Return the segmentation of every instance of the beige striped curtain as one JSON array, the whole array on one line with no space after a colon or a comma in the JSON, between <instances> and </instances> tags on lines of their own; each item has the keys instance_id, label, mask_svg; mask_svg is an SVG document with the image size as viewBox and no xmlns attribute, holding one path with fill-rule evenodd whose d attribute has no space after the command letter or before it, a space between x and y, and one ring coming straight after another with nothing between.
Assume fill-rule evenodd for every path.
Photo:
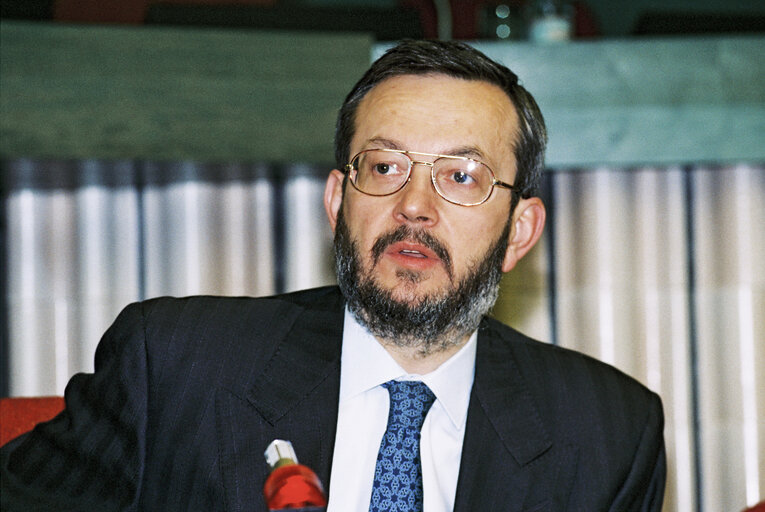
<instances>
[{"instance_id":1,"label":"beige striped curtain","mask_svg":"<svg viewBox=\"0 0 765 512\"><path fill-rule=\"evenodd\" d=\"M724 167L602 168L549 172L545 177L550 220L544 240L505 280L494 315L535 337L585 352L616 366L663 396L669 466L665 511L740 510L765 498L765 301L765 166L743 164ZM62 185L22 179L9 185L5 196L9 389L12 395L60 394L72 373L91 370L94 349L102 332L127 302L157 295L217 294L260 295L332 283L331 237L321 204L324 170L309 166L270 169L266 166L204 166L192 163L36 162L17 160L5 164L14 177L66 172L81 177ZM104 180L103 175L133 178Z\"/></svg>"}]
</instances>

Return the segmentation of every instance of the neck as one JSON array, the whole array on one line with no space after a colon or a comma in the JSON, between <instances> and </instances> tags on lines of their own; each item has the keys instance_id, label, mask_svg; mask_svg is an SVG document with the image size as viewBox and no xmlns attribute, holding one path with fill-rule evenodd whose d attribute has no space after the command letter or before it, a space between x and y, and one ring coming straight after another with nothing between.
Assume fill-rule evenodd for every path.
<instances>
[{"instance_id":1,"label":"neck","mask_svg":"<svg viewBox=\"0 0 765 512\"><path fill-rule=\"evenodd\" d=\"M451 343L446 346L437 346L437 348L424 348L421 346L401 346L388 340L377 338L376 339L398 364L408 373L413 374L424 375L434 371L459 351L468 341L472 333L468 333L455 343Z\"/></svg>"}]
</instances>

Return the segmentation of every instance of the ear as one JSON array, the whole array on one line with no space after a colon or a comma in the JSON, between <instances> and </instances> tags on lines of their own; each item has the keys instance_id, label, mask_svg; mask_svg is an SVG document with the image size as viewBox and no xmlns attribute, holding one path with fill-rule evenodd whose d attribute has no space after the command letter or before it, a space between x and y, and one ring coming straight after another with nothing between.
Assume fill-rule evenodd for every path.
<instances>
[{"instance_id":1,"label":"ear","mask_svg":"<svg viewBox=\"0 0 765 512\"><path fill-rule=\"evenodd\" d=\"M502 267L502 272L508 272L515 267L519 260L534 246L541 236L544 227L546 216L546 210L540 198L535 197L525 199L521 198L513 215L513 225L509 236L508 245Z\"/></svg>"},{"instance_id":2,"label":"ear","mask_svg":"<svg viewBox=\"0 0 765 512\"><path fill-rule=\"evenodd\" d=\"M343 196L343 191L342 189L345 175L336 168L330 172L325 185L324 200L324 205L332 231L334 233L337 221L338 212L342 204Z\"/></svg>"}]
</instances>

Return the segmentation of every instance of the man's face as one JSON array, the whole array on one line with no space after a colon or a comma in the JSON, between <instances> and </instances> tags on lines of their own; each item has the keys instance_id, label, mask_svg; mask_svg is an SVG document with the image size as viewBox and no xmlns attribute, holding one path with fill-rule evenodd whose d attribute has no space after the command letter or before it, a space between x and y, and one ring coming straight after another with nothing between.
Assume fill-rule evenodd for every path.
<instances>
[{"instance_id":1,"label":"man's face","mask_svg":"<svg viewBox=\"0 0 765 512\"><path fill-rule=\"evenodd\" d=\"M330 201L329 211L340 214L335 227L340 280L352 308L375 309L374 318L362 319L376 336L430 349L421 342L433 337L452 337L435 344L458 343L460 337L475 328L478 320L493 304L502 270L506 270L505 253L512 224L509 219L511 198L509 190L497 188L487 202L477 206L465 207L449 203L439 196L432 186L429 166L416 165L407 186L393 195L381 197L368 196L348 185L342 203ZM367 94L358 107L351 155L366 149L385 148L437 154L466 156L482 161L493 170L497 179L510 183L514 181L516 165L512 149L518 123L516 112L510 100L500 88L485 82L461 80L440 75L395 77L380 83ZM415 159L433 161L433 156Z\"/></svg>"},{"instance_id":2,"label":"man's face","mask_svg":"<svg viewBox=\"0 0 765 512\"><path fill-rule=\"evenodd\" d=\"M461 280L480 263L505 228L509 218L510 190L496 188L489 200L479 206L467 207L451 204L437 194L431 182L429 166L416 165L406 187L393 195L382 197L367 196L348 185L342 207L349 232L359 249L362 271L373 273L378 286L391 291L396 300L416 305L425 296L441 295ZM440 75L417 76L406 75L386 80L374 87L362 100L356 114L355 133L349 150L352 155L364 149L380 148L399 149L426 153L467 156L482 161L492 169L498 179L510 183L514 181L516 164L512 149L518 123L516 112L510 100L500 88L487 82L462 80ZM403 226L422 235L386 243L384 238ZM427 243L428 237L436 243Z\"/></svg>"}]
</instances>

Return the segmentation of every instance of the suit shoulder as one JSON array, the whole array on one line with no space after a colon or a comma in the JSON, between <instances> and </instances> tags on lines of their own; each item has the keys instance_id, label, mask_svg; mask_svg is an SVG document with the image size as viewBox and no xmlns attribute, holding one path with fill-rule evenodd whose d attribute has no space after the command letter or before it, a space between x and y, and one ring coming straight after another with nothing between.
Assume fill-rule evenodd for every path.
<instances>
[{"instance_id":1,"label":"suit shoulder","mask_svg":"<svg viewBox=\"0 0 765 512\"><path fill-rule=\"evenodd\" d=\"M181 360L186 357L205 357L210 360L226 360L240 354L268 353L275 342L283 337L303 311L301 305L274 297L255 298L251 297L191 296L182 298L170 297L158 297L129 305L119 315L109 331L121 338L138 336L145 341L146 349L151 356L161 356L163 361Z\"/></svg>"},{"instance_id":2,"label":"suit shoulder","mask_svg":"<svg viewBox=\"0 0 765 512\"><path fill-rule=\"evenodd\" d=\"M528 381L533 381L541 390L549 386L559 389L563 386L572 393L578 392L593 396L609 394L616 390L633 400L651 402L658 402L658 396L641 383L618 368L579 351L535 340L494 319L486 319L485 328L491 331L503 346L517 362L520 370Z\"/></svg>"},{"instance_id":3,"label":"suit shoulder","mask_svg":"<svg viewBox=\"0 0 765 512\"><path fill-rule=\"evenodd\" d=\"M506 396L503 404L516 402L525 404L523 421L528 421L539 437L550 440L553 446L548 453L576 453L578 489L587 489L585 494L572 494L569 508L577 510L637 510L631 494L642 495L652 484L660 495L664 477L663 416L661 401L658 396L636 380L612 366L576 351L535 341L498 322L492 320L484 323L479 338L477 361L481 361L491 383L496 393L513 392L514 399ZM611 488L598 496L592 493L592 482L597 482L598 489ZM490 393L484 393L487 402L492 399ZM479 378L477 365L476 382Z\"/></svg>"},{"instance_id":4,"label":"suit shoulder","mask_svg":"<svg viewBox=\"0 0 765 512\"><path fill-rule=\"evenodd\" d=\"M328 286L288 293L257 297L241 296L242 297L202 295L182 297L174 297L166 296L149 299L128 305L123 312L138 314L147 318L160 316L164 319L171 318L178 315L192 315L203 312L208 313L217 311L227 317L226 313L240 315L244 312L266 315L270 315L281 310L306 309L341 308L343 304L342 297L337 287Z\"/></svg>"},{"instance_id":5,"label":"suit shoulder","mask_svg":"<svg viewBox=\"0 0 765 512\"><path fill-rule=\"evenodd\" d=\"M271 297L271 299L289 302L310 309L341 309L344 305L344 299L338 287L336 286L326 286L316 288L303 290L281 294Z\"/></svg>"},{"instance_id":6,"label":"suit shoulder","mask_svg":"<svg viewBox=\"0 0 765 512\"><path fill-rule=\"evenodd\" d=\"M308 311L315 310L320 315L325 311L341 311L342 303L340 292L334 286L265 297L226 297L218 296L160 297L133 304L123 310L113 327L119 330L142 328L150 351L168 351L167 347L172 346L174 351L198 350L203 345L218 354L219 358L231 354L258 351L267 351L279 340L283 339L298 319ZM219 351L223 343L229 347L230 351Z\"/></svg>"}]
</instances>

